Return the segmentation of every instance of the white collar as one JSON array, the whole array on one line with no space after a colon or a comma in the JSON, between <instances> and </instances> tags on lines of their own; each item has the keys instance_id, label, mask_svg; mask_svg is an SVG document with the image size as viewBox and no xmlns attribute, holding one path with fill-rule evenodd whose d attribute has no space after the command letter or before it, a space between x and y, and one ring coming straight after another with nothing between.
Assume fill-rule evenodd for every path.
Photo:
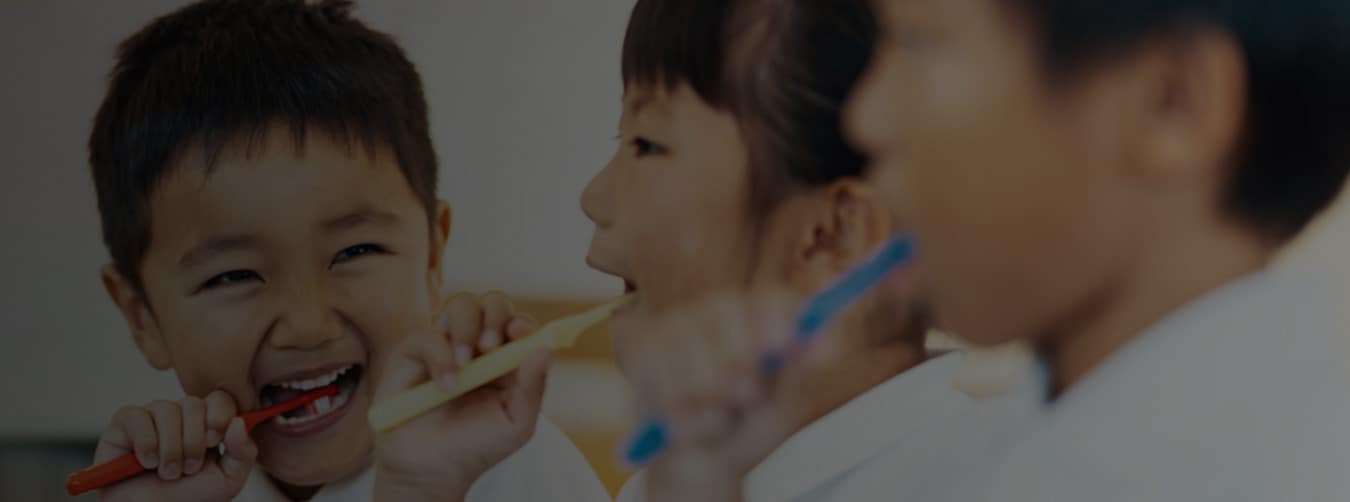
<instances>
[{"instance_id":1,"label":"white collar","mask_svg":"<svg viewBox=\"0 0 1350 502\"><path fill-rule=\"evenodd\" d=\"M931 430L936 422L961 413L974 404L974 400L956 391L952 384L952 376L960 362L960 354L948 354L925 362L880 384L794 434L753 470L746 479L746 500L789 500L799 497L909 439ZM924 457L932 452L915 451L915 457Z\"/></svg>"},{"instance_id":2,"label":"white collar","mask_svg":"<svg viewBox=\"0 0 1350 502\"><path fill-rule=\"evenodd\" d=\"M1055 411L1101 394L1096 388L1113 385L1142 368L1135 363L1139 359L1162 364L1182 353L1211 357L1225 352L1236 343L1248 341L1263 345L1273 341L1269 333L1244 328L1243 321L1253 312L1262 312L1264 307L1289 303L1282 296L1288 293L1286 289L1290 284L1277 275L1260 271L1229 282L1185 304L1164 317L1128 342L1086 375L1067 392L1053 403L1048 402L1050 387L1048 366L1038 364L1037 382L1046 411Z\"/></svg>"},{"instance_id":3,"label":"white collar","mask_svg":"<svg viewBox=\"0 0 1350 502\"><path fill-rule=\"evenodd\" d=\"M1349 347L1336 309L1343 298L1329 298L1305 279L1268 270L1232 281L1175 310L1110 356L1054 402L1041 401L1041 414L1019 435L1015 445L995 463L981 498L1005 500L1099 500L1108 492L1113 500L1212 500L1211 496L1241 494L1243 500L1341 500L1345 497L1298 497L1291 494L1345 488L1344 471L1327 472L1326 466L1343 466L1350 456L1350 440L1341 433L1350 405L1343 385L1350 373L1343 355Z\"/></svg>"},{"instance_id":4,"label":"white collar","mask_svg":"<svg viewBox=\"0 0 1350 502\"><path fill-rule=\"evenodd\" d=\"M374 469L368 466L355 475L345 479L326 484L309 500L317 502L344 502L369 501L374 493ZM261 467L255 467L246 482L245 486L234 500L238 502L290 502L289 498L284 495Z\"/></svg>"}]
</instances>

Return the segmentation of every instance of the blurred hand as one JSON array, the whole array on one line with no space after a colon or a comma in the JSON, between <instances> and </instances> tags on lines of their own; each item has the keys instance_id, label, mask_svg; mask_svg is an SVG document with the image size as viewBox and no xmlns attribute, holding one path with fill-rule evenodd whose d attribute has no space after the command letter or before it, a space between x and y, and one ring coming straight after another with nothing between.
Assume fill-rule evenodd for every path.
<instances>
[{"instance_id":1,"label":"blurred hand","mask_svg":"<svg viewBox=\"0 0 1350 502\"><path fill-rule=\"evenodd\" d=\"M540 410L551 354L542 352L533 356L520 369L382 434L376 440L377 500L462 500L476 479L527 443L532 436ZM430 380L452 390L456 371L471 360L508 342L532 333L538 326L533 320L517 312L507 297L499 293L490 293L481 297L465 293L453 296L444 304L431 332L406 339L391 353L376 388L375 403Z\"/></svg>"},{"instance_id":2,"label":"blurred hand","mask_svg":"<svg viewBox=\"0 0 1350 502\"><path fill-rule=\"evenodd\" d=\"M778 398L797 389L797 374L807 374L831 357L831 335L825 333L806 351L799 352L790 344L800 299L786 292L776 293L718 295L691 306L658 315L637 311L610 324L617 336L633 337L630 374L645 405L668 425L669 448L648 467L648 501L704 501L739 500L744 476L798 429L802 421L800 410L794 410L790 401ZM784 372L771 375L764 373L764 354L776 353L785 360Z\"/></svg>"}]
</instances>

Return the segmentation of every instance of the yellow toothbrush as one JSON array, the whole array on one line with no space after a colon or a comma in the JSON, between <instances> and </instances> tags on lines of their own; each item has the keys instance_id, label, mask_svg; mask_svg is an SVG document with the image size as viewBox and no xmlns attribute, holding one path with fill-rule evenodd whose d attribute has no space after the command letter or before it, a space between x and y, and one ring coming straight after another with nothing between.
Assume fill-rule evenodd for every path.
<instances>
[{"instance_id":1,"label":"yellow toothbrush","mask_svg":"<svg viewBox=\"0 0 1350 502\"><path fill-rule=\"evenodd\" d=\"M554 350L572 347L583 332L591 327L608 318L615 309L628 301L630 297L624 296L582 313L554 320L546 324L531 334L500 347L468 363L457 372L455 390L448 391L434 382L429 381L407 390L372 406L368 414L369 423L378 432L387 431L440 405L507 374L522 365L529 356L542 349Z\"/></svg>"}]
</instances>

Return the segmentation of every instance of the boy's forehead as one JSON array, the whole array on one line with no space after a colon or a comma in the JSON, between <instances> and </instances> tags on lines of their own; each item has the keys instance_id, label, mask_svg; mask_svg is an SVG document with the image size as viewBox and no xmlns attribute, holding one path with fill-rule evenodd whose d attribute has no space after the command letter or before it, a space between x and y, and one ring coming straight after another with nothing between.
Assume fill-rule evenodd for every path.
<instances>
[{"instance_id":1,"label":"boy's forehead","mask_svg":"<svg viewBox=\"0 0 1350 502\"><path fill-rule=\"evenodd\" d=\"M421 206L392 154L381 150L374 154L366 153L357 145L344 145L317 131L311 132L300 149L288 135L274 132L264 147L246 151L236 143L224 149L212 160L200 147L191 149L165 177L150 196L150 221L162 238L171 234L190 240L204 236L200 228L215 228L229 235L243 235L304 217L305 228L331 233L366 225L387 226L423 213ZM184 232L166 232L166 224ZM236 243L241 239L216 239Z\"/></svg>"}]
</instances>

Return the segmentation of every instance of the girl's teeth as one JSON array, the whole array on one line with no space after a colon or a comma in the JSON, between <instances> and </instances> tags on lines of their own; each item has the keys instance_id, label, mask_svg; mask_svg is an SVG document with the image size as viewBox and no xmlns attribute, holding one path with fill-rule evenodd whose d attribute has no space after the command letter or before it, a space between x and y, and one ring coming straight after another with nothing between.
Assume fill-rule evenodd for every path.
<instances>
[{"instance_id":1,"label":"girl's teeth","mask_svg":"<svg viewBox=\"0 0 1350 502\"><path fill-rule=\"evenodd\" d=\"M326 396L315 401L315 408L318 414L324 414L330 411L332 402L330 397Z\"/></svg>"}]
</instances>

